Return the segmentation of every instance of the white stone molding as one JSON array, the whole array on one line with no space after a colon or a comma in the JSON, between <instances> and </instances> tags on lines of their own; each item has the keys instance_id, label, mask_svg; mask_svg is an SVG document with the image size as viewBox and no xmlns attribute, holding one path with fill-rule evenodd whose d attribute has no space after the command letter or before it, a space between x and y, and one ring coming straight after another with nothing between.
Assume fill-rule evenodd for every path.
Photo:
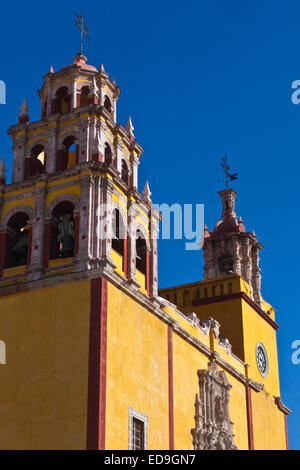
<instances>
[{"instance_id":1,"label":"white stone molding","mask_svg":"<svg viewBox=\"0 0 300 470\"><path fill-rule=\"evenodd\" d=\"M147 450L148 448L148 416L139 412L135 410L131 407L129 405L128 410L128 448L129 450L133 450L133 420L134 418L138 420L143 423L144 428L143 433L144 442L143 443L143 450Z\"/></svg>"},{"instance_id":2,"label":"white stone molding","mask_svg":"<svg viewBox=\"0 0 300 470\"><path fill-rule=\"evenodd\" d=\"M13 208L9 211L6 214L2 219L1 221L0 230L1 230L5 229L11 217L16 214L20 212L24 212L28 217L29 220L32 220L34 216L34 212L33 209L26 205L20 205Z\"/></svg>"}]
</instances>

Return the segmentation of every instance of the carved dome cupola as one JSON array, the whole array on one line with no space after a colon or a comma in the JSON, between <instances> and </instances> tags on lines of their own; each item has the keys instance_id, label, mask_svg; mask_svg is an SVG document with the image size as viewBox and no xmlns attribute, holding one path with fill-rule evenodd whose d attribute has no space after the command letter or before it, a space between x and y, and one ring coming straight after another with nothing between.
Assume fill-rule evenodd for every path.
<instances>
[{"instance_id":1,"label":"carved dome cupola","mask_svg":"<svg viewBox=\"0 0 300 470\"><path fill-rule=\"evenodd\" d=\"M99 105L105 107L109 113L109 117L116 121L116 104L120 91L114 80L112 83L107 72L105 72L103 64L99 71L95 66L87 64L87 59L81 52L75 56L72 64L64 67L56 73L51 65L48 73L44 77L44 83L41 89L38 90L41 106L41 120L46 119L55 114L64 114L73 112L80 107L90 105Z\"/></svg>"}]
</instances>

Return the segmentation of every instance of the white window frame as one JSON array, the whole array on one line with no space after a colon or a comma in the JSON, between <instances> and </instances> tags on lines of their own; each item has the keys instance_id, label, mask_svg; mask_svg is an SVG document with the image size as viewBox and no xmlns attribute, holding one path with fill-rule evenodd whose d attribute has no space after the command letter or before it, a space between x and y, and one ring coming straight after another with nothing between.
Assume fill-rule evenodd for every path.
<instances>
[{"instance_id":1,"label":"white window frame","mask_svg":"<svg viewBox=\"0 0 300 470\"><path fill-rule=\"evenodd\" d=\"M129 405L128 409L129 425L128 431L129 435L128 442L128 448L129 450L133 450L133 441L132 437L133 427L133 420L134 418L142 422L144 426L143 434L144 438L144 450L148 450L148 416L139 412L135 410L131 407Z\"/></svg>"}]
</instances>

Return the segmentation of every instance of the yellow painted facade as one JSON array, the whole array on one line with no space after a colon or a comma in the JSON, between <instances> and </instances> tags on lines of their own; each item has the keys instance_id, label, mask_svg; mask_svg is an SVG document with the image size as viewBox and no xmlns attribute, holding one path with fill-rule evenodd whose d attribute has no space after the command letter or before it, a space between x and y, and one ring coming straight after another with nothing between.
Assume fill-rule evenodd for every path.
<instances>
[{"instance_id":1,"label":"yellow painted facade","mask_svg":"<svg viewBox=\"0 0 300 470\"><path fill-rule=\"evenodd\" d=\"M89 92L92 103L80 109L76 95L64 102L57 115L56 93L60 86L91 85L93 73L95 94L98 86L116 102L119 91L106 72L84 68L85 57L77 56L79 78L71 76L75 67L46 75L49 84L39 92L45 116L36 127L23 119L10 130L13 140L27 138L15 150L18 164L14 166L13 183L7 186L0 176L0 235L3 248L0 254L0 339L6 347L6 362L0 365L0 449L90 449L125 450L134 447L133 424L143 425L143 448L150 450L180 450L214 446L194 418L212 413L218 445L241 449L283 449L287 447L286 416L290 411L281 403L277 354L275 312L271 305L263 300L261 306L254 302L250 284L240 275L231 274L157 291L157 246L153 233L158 227L160 215L152 210L149 190L139 194L136 184L138 160L143 151L135 141L131 128L115 124L113 115ZM47 157L50 171L21 177L18 172L23 162L18 151L23 149L28 164L31 147L43 140L48 144L48 134L54 126L58 140L56 149L49 147ZM104 216L111 223L113 211L118 211L126 230L125 240L99 239L97 229L102 224L97 211L105 203L108 207ZM83 134L94 125L95 136L102 129L105 142L119 149L114 163L102 160L99 143L76 134L80 125ZM29 227L26 256L21 263L11 263L13 237L24 229L24 213ZM65 145L64 137L72 137L81 148L71 153L66 168L59 170L49 159L52 153L57 163ZM59 218L67 215L74 225L67 233L75 244L63 252L64 242L59 233ZM263 378L257 364L257 346L264 344L268 358L268 373ZM202 382L209 383L210 397L203 399ZM145 237L140 248L134 238L139 229ZM45 98L50 89L54 101L51 109ZM129 177L121 172L123 162L129 165ZM220 422L227 425L225 440L220 431ZM198 430L198 437L193 440L192 428Z\"/></svg>"}]
</instances>

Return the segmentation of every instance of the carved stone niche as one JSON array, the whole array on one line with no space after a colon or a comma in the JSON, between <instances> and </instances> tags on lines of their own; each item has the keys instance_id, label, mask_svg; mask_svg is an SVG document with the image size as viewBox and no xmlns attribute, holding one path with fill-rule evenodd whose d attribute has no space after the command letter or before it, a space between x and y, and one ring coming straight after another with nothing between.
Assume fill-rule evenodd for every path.
<instances>
[{"instance_id":1,"label":"carved stone niche","mask_svg":"<svg viewBox=\"0 0 300 470\"><path fill-rule=\"evenodd\" d=\"M199 386L199 397L196 393L195 410L195 427L191 431L193 438L193 445L195 450L238 450L234 442L233 423L230 419L229 412L229 395L231 387L224 371L219 371L215 363L209 362L207 370L198 370Z\"/></svg>"}]
</instances>

